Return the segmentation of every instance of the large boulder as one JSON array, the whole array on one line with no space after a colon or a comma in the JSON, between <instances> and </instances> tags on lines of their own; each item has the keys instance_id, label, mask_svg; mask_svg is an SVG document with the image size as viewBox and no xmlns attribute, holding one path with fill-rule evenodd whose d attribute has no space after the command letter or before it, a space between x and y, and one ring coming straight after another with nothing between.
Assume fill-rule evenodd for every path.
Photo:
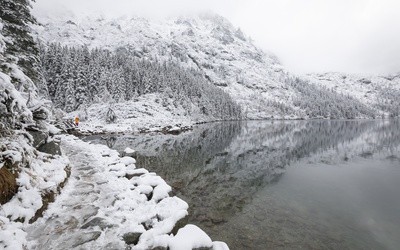
<instances>
[{"instance_id":1,"label":"large boulder","mask_svg":"<svg viewBox=\"0 0 400 250\"><path fill-rule=\"evenodd\" d=\"M48 112L48 110L44 107L40 107L34 110L32 110L32 115L34 120L47 120L49 115Z\"/></svg>"},{"instance_id":2,"label":"large boulder","mask_svg":"<svg viewBox=\"0 0 400 250\"><path fill-rule=\"evenodd\" d=\"M126 244L131 245L131 244L136 245L139 241L139 239L142 233L136 232L127 232L129 233L125 233L122 237Z\"/></svg>"},{"instance_id":3,"label":"large boulder","mask_svg":"<svg viewBox=\"0 0 400 250\"><path fill-rule=\"evenodd\" d=\"M58 141L52 140L48 142L39 146L37 149L41 152L47 153L53 155L61 155L60 142Z\"/></svg>"},{"instance_id":4,"label":"large boulder","mask_svg":"<svg viewBox=\"0 0 400 250\"><path fill-rule=\"evenodd\" d=\"M49 135L49 133L40 128L36 126L28 126L26 129L28 133L32 136L33 140L33 142L32 146L36 148L38 148L42 145L45 144Z\"/></svg>"}]
</instances>

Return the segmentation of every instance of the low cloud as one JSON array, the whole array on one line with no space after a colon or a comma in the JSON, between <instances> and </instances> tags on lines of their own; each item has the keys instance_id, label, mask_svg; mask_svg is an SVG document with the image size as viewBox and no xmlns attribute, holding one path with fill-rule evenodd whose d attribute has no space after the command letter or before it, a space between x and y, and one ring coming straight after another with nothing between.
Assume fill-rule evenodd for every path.
<instances>
[{"instance_id":1,"label":"low cloud","mask_svg":"<svg viewBox=\"0 0 400 250\"><path fill-rule=\"evenodd\" d=\"M210 10L226 17L236 26L241 28L247 35L251 36L260 47L277 55L288 69L300 73L332 71L338 71L354 73L384 74L400 71L400 16L397 12L400 8L400 1L394 0L278 0L213 0L117 0L71 0L67 1L55 0L37 0L35 7L35 12L46 13L58 12L68 9L77 14L84 15L91 13L100 13L110 16L118 16L126 14L134 14L149 17L163 17L190 12Z\"/></svg>"}]
</instances>

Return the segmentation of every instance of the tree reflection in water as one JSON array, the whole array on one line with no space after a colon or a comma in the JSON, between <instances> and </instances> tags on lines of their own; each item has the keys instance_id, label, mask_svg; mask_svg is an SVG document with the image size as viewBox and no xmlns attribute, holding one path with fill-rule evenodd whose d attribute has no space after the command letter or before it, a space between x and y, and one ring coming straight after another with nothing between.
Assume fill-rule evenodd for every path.
<instances>
[{"instance_id":1,"label":"tree reflection in water","mask_svg":"<svg viewBox=\"0 0 400 250\"><path fill-rule=\"evenodd\" d=\"M315 158L322 159L325 155L329 155L328 161L334 162L349 161L356 157L373 157L376 153L384 151L389 158L396 160L399 156L400 132L399 120L385 121L356 120L346 121L335 121L317 120L315 121L270 121L226 122L207 124L196 127L193 131L176 136L159 134L155 135L138 135L117 137L113 142L113 148L121 151L126 147L134 148L137 152L137 166L146 168L159 174L172 186L175 194L188 202L190 207L189 221L206 229L226 222L242 211L245 205L250 203L257 192L261 189L278 182L290 164L304 158ZM101 142L103 141L95 138L88 139Z\"/></svg>"}]
</instances>

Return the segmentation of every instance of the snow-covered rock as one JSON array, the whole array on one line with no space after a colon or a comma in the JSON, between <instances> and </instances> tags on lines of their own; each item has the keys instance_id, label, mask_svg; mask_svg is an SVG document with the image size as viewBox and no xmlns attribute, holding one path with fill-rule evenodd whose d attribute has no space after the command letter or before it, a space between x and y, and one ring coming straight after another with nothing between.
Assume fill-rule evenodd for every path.
<instances>
[{"instance_id":1,"label":"snow-covered rock","mask_svg":"<svg viewBox=\"0 0 400 250\"><path fill-rule=\"evenodd\" d=\"M201 229L194 225L189 224L179 230L176 236L170 240L170 244L169 245L171 250L184 250L191 249L208 248L212 248L213 244L210 237L203 231Z\"/></svg>"},{"instance_id":2,"label":"snow-covered rock","mask_svg":"<svg viewBox=\"0 0 400 250\"><path fill-rule=\"evenodd\" d=\"M134 156L136 152L135 150L130 148L131 147L127 147L127 149L126 147L123 153L124 153L124 156L128 156L132 157Z\"/></svg>"}]
</instances>

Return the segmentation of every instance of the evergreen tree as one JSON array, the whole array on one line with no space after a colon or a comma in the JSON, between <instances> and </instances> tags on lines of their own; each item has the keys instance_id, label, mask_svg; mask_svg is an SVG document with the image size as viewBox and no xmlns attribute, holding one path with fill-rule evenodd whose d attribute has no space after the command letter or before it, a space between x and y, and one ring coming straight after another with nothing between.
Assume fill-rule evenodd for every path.
<instances>
[{"instance_id":1,"label":"evergreen tree","mask_svg":"<svg viewBox=\"0 0 400 250\"><path fill-rule=\"evenodd\" d=\"M293 101L294 105L304 110L306 115L310 118L342 118L353 119L359 117L364 117L375 118L376 112L352 97L343 95L322 87L318 87L310 83L297 78L287 81L291 86L299 92L299 96L295 97Z\"/></svg>"},{"instance_id":2,"label":"evergreen tree","mask_svg":"<svg viewBox=\"0 0 400 250\"><path fill-rule=\"evenodd\" d=\"M1 130L8 131L23 127L21 123L28 123L32 122L32 118L38 118L42 119L47 117L46 110L37 103L38 98L37 93L37 89L34 83L40 84L38 49L29 32L28 24L36 22L30 13L30 1L26 0L0 0L0 92L0 126ZM30 105L33 110L29 111L26 104Z\"/></svg>"},{"instance_id":3,"label":"evergreen tree","mask_svg":"<svg viewBox=\"0 0 400 250\"><path fill-rule=\"evenodd\" d=\"M4 36L9 38L5 40L6 44L6 50L4 51L7 56L5 62L6 63L15 63L22 69L23 73L31 79L38 86L41 93L46 94L46 87L43 83L43 78L40 73L39 52L38 47L30 34L30 29L28 24L34 24L37 22L30 12L31 4L31 0L0 0L0 17L4 25L2 32ZM9 65L2 62L1 69L5 72L10 72ZM28 84L32 86L24 86L26 92L28 90L33 91L32 83ZM14 81L19 81L19 83L14 83L25 85L29 83L27 83L15 78Z\"/></svg>"},{"instance_id":4,"label":"evergreen tree","mask_svg":"<svg viewBox=\"0 0 400 250\"><path fill-rule=\"evenodd\" d=\"M188 116L196 112L214 119L238 119L241 115L241 109L231 98L227 93L208 82L200 72L192 69L183 68L173 61L165 61L161 62L156 59L145 60L136 58L133 53L126 49L120 48L115 53L105 50L94 49L89 51L87 47L75 48L62 47L58 44L50 44L41 56L42 60L42 65L51 97L56 106L70 112L77 109L83 104L87 104L95 102L119 102L132 99L137 96L153 93L163 93L173 99L173 103L176 107L181 106ZM193 107L198 106L197 112Z\"/></svg>"}]
</instances>

